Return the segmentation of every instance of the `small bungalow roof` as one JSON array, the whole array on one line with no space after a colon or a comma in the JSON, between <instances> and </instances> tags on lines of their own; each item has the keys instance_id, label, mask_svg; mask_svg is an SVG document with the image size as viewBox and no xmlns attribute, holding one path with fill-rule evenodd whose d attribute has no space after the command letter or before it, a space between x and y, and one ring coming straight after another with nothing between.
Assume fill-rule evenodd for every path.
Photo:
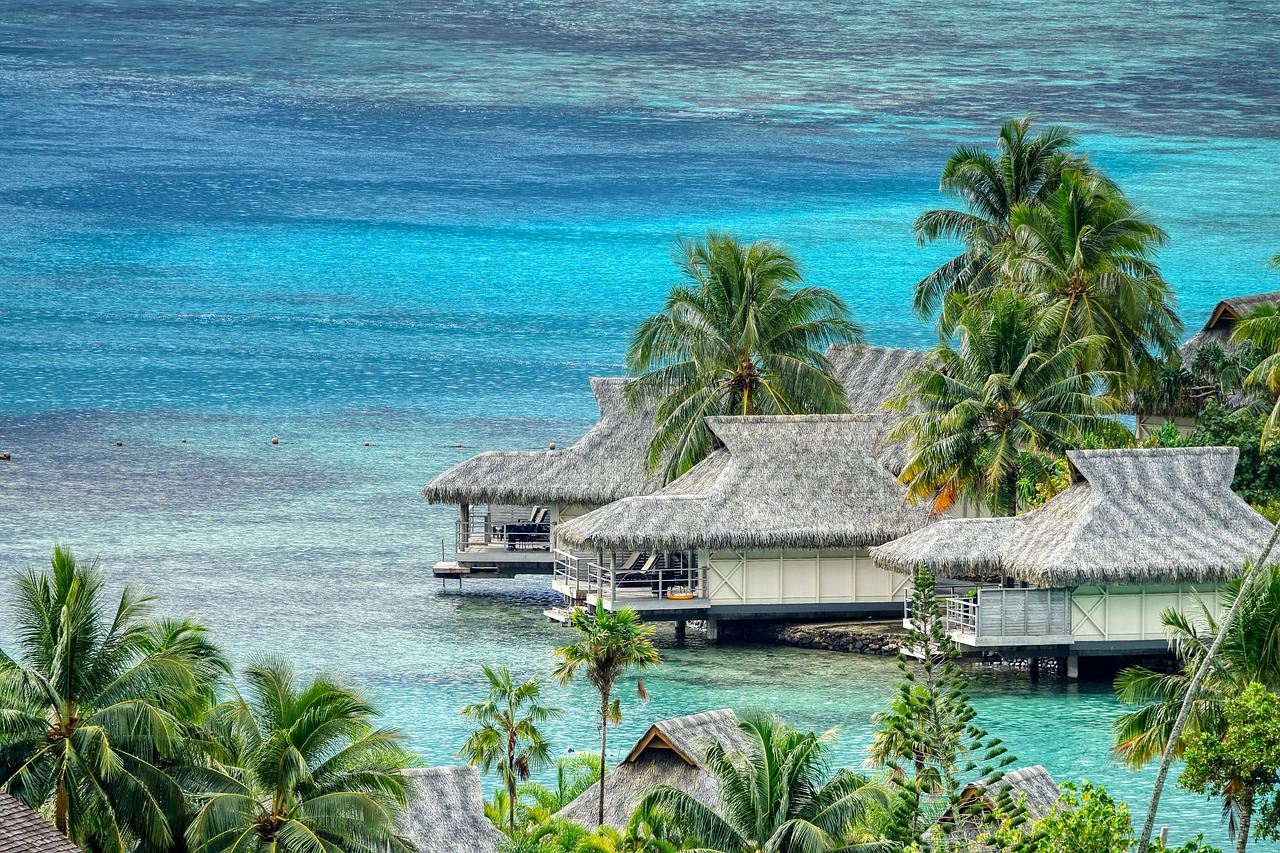
<instances>
[{"instance_id":1,"label":"small bungalow roof","mask_svg":"<svg viewBox=\"0 0 1280 853\"><path fill-rule=\"evenodd\" d=\"M838 548L880 544L923 527L928 520L928 508L905 503L893 449L883 442L891 421L880 415L852 415L709 417L706 422L723 447L656 494L624 499L559 525L558 540L573 547L602 551L715 549Z\"/></svg>"},{"instance_id":2,"label":"small bungalow roof","mask_svg":"<svg viewBox=\"0 0 1280 853\"><path fill-rule=\"evenodd\" d=\"M81 853L81 849L61 833L51 823L7 793L0 790L0 851L7 853Z\"/></svg>"},{"instance_id":3,"label":"small bungalow roof","mask_svg":"<svg viewBox=\"0 0 1280 853\"><path fill-rule=\"evenodd\" d=\"M880 566L910 575L923 565L939 576L957 578L1005 576L1042 587L1067 588L1083 585L1204 582L1240 577L1244 561L1258 554L1271 533L1272 525L1230 489L1239 449L1222 447L1072 451L1067 456L1077 480L1039 509L1014 518L944 519L870 551Z\"/></svg>"},{"instance_id":4,"label":"small bungalow roof","mask_svg":"<svg viewBox=\"0 0 1280 853\"><path fill-rule=\"evenodd\" d=\"M1026 811L1024 827L1049 815L1058 803L1059 791L1056 782L1043 766L1037 765L1007 772L996 782L989 784L971 783L964 788L959 797L960 821L956 823L956 809L948 809L938 824L951 824L945 838L953 845L962 839L967 840L975 851L993 851L997 848L977 842L983 828L980 817L994 813L998 800L1007 794L1011 806L1022 804ZM940 826L930 830L930 835L936 838L942 834Z\"/></svg>"},{"instance_id":5,"label":"small bungalow roof","mask_svg":"<svg viewBox=\"0 0 1280 853\"><path fill-rule=\"evenodd\" d=\"M1201 346L1211 342L1216 342L1224 346L1229 346L1229 337L1236 321L1258 307L1280 303L1280 291L1274 291L1226 298L1219 301L1201 329L1179 349L1185 361L1190 360Z\"/></svg>"},{"instance_id":6,"label":"small bungalow roof","mask_svg":"<svg viewBox=\"0 0 1280 853\"><path fill-rule=\"evenodd\" d=\"M652 411L629 411L621 395L626 378L591 378L591 386L600 410L600 420L573 445L562 450L532 451L492 451L479 454L439 475L426 486L423 492L429 503L466 504L546 505L550 504L599 506L626 496L646 493L659 485L646 469L648 446L654 434Z\"/></svg>"},{"instance_id":7,"label":"small bungalow roof","mask_svg":"<svg viewBox=\"0 0 1280 853\"><path fill-rule=\"evenodd\" d=\"M413 769L405 772L413 781L406 823L405 833L419 850L434 853L495 853L505 836L485 817L483 795L478 771L474 766L465 765L422 769Z\"/></svg>"},{"instance_id":8,"label":"small bungalow roof","mask_svg":"<svg viewBox=\"0 0 1280 853\"><path fill-rule=\"evenodd\" d=\"M606 781L605 824L620 828L627 824L640 800L657 785L667 785L687 792L708 806L718 807L719 781L703 765L706 746L716 741L728 749L747 749L748 742L738 727L738 719L732 710L722 709L660 721L653 724L637 742L622 761L609 773ZM599 788L593 786L564 808L557 816L589 828L597 826Z\"/></svg>"}]
</instances>

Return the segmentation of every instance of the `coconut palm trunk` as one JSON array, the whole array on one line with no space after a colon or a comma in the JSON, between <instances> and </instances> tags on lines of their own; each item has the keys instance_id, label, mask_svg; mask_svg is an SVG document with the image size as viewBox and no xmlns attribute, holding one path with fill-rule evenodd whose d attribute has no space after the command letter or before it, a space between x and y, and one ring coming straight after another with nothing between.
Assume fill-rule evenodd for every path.
<instances>
[{"instance_id":1,"label":"coconut palm trunk","mask_svg":"<svg viewBox=\"0 0 1280 853\"><path fill-rule=\"evenodd\" d=\"M1163 752L1147 813L1139 840L1137 853L1148 853L1151 838L1164 785L1182 734L1202 686L1226 637L1235 621L1242 604L1248 596L1255 578L1267 572L1257 570L1266 564L1280 532L1280 522L1277 522L1260 556L1247 568L1239 593L1220 625L1215 637L1191 681ZM1247 834L1243 832L1245 820L1242 814L1242 836L1247 844ZM1237 838L1237 851L1244 850Z\"/></svg>"},{"instance_id":2,"label":"coconut palm trunk","mask_svg":"<svg viewBox=\"0 0 1280 853\"><path fill-rule=\"evenodd\" d=\"M607 762L607 730L610 714L610 698L611 688L602 688L601 693L600 721L601 741L601 771L598 786L598 826L604 826L605 786L605 781Z\"/></svg>"}]
</instances>

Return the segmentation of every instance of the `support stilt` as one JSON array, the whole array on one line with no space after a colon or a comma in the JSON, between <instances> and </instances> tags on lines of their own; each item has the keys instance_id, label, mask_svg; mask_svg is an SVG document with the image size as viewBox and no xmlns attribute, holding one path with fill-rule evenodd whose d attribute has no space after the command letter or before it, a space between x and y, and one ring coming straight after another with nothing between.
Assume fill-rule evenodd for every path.
<instances>
[{"instance_id":1,"label":"support stilt","mask_svg":"<svg viewBox=\"0 0 1280 853\"><path fill-rule=\"evenodd\" d=\"M675 624L675 635L677 642L684 642L686 638L686 633L687 625L686 620L678 620Z\"/></svg>"},{"instance_id":2,"label":"support stilt","mask_svg":"<svg viewBox=\"0 0 1280 853\"><path fill-rule=\"evenodd\" d=\"M706 637L708 641L714 641L718 640L718 619L709 616L706 621L707 628Z\"/></svg>"}]
</instances>

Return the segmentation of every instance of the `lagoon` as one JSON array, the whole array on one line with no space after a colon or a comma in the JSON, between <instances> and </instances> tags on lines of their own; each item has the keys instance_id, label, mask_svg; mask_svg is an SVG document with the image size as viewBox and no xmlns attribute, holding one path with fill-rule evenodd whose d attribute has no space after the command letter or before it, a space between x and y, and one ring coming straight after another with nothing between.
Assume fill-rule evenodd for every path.
<instances>
[{"instance_id":1,"label":"lagoon","mask_svg":"<svg viewBox=\"0 0 1280 853\"><path fill-rule=\"evenodd\" d=\"M906 312L911 285L947 252L913 245L910 220L937 202L937 171L956 142L989 140L1003 117L1030 112L1077 127L1084 147L1155 213L1173 239L1162 257L1189 326L1198 326L1220 295L1277 288L1263 261L1280 249L1280 62L1274 49L1280 14L1271 3L1064 4L1047 21L1014 2L831 4L808 0L629 3L625 12L598 0L225 4L13 0L0 26L0 453L0 570L44 559L56 539L102 557L117 584L129 578L162 595L164 608L207 619L240 659L271 648L367 682L432 763L448 763L463 737L455 709L476 695L481 661L544 669L563 632L543 622L539 581L479 583L445 593L428 577L453 511L424 505L418 489L439 471L482 449L568 445L594 418L586 377L616 373L629 327L656 306L673 276L666 253L674 235L717 226L788 241L804 259L810 280L840 291L880 345L927 346L931 335ZM691 645L655 676L650 708L629 707L619 745L651 718L712 707L768 705L809 726L845 725L841 758L855 763L896 673L891 661L770 647ZM1137 803L1144 783L1107 759L1107 723L1117 711L1105 685L1039 685L989 672L978 683L982 717L1024 759L1073 778L1094 777ZM1175 795L1162 822L1224 840L1214 805ZM564 748L590 743L590 727L567 722L555 732ZM588 699L575 688L562 703L581 711Z\"/></svg>"}]
</instances>

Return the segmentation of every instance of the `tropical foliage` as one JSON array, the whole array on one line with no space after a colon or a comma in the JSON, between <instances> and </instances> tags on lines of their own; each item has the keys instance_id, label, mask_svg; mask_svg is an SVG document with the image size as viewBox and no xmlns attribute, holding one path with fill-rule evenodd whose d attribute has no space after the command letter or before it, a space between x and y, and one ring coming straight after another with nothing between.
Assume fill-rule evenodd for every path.
<instances>
[{"instance_id":1,"label":"tropical foliage","mask_svg":"<svg viewBox=\"0 0 1280 853\"><path fill-rule=\"evenodd\" d=\"M1280 698L1256 681L1226 700L1223 711L1221 733L1205 732L1186 749L1186 766L1179 780L1180 786L1197 793L1209 793L1233 804L1239 820L1234 827L1237 853L1245 853L1256 809L1261 809L1265 820L1257 826L1258 838L1280 838L1276 821L1280 816Z\"/></svg>"},{"instance_id":2,"label":"tropical foliage","mask_svg":"<svg viewBox=\"0 0 1280 853\"><path fill-rule=\"evenodd\" d=\"M1059 455L1084 443L1087 434L1101 430L1101 417L1111 406L1092 392L1101 375L1080 370L1078 365L1089 362L1100 336L1083 337L1059 345L1056 320L1041 313L1027 298L1005 290L962 310L957 326L958 347L945 342L932 349L932 363L907 374L901 392L887 404L908 414L889 439L909 439L910 458L901 475L912 500L930 500L936 513L941 513L961 497L987 506L997 516L1017 513L1022 454Z\"/></svg>"},{"instance_id":3,"label":"tropical foliage","mask_svg":"<svg viewBox=\"0 0 1280 853\"><path fill-rule=\"evenodd\" d=\"M1000 250L1014 238L1013 213L1018 206L1035 207L1055 193L1065 169L1089 172L1088 162L1070 151L1078 142L1069 129L1053 125L1033 134L1031 116L1006 121L999 131L995 154L970 146L959 146L944 166L940 183L942 192L962 202L964 210L942 209L924 212L914 223L913 232L922 246L941 240L960 242L964 250L914 286L913 309L921 318L931 316L942 307L947 294L966 294L988 288L999 281Z\"/></svg>"},{"instance_id":4,"label":"tropical foliage","mask_svg":"<svg viewBox=\"0 0 1280 853\"><path fill-rule=\"evenodd\" d=\"M1202 600L1191 614L1166 609L1161 618L1181 666L1178 672L1164 673L1140 666L1123 669L1116 678L1117 697L1125 704L1135 708L1115 720L1116 753L1128 766L1137 768L1160 756L1167 744L1172 723L1185 696L1189 675L1197 667L1220 629L1215 610ZM1225 699L1245 689L1251 683L1260 683L1273 690L1280 689L1280 601L1280 566L1268 565L1263 572L1225 636L1209 678L1201 690L1176 755L1180 756L1188 739L1197 740L1202 733L1219 734ZM1241 580L1228 582L1221 592L1218 610L1227 611L1240 593Z\"/></svg>"},{"instance_id":5,"label":"tropical foliage","mask_svg":"<svg viewBox=\"0 0 1280 853\"><path fill-rule=\"evenodd\" d=\"M1000 250L1002 281L1028 295L1044 311L1046 320L1056 326L1059 347L1094 335L1100 342L1082 363L1085 368L1103 371L1115 391L1129 392L1138 378L1152 375L1164 353L1175 350L1182 328L1172 292L1154 261L1155 250L1166 241L1165 234L1108 181L1097 175L1069 169L1062 171L1057 189L1036 204L1017 204L1010 214L1012 238Z\"/></svg>"},{"instance_id":6,"label":"tropical foliage","mask_svg":"<svg viewBox=\"0 0 1280 853\"><path fill-rule=\"evenodd\" d=\"M184 800L171 764L182 752L188 722L212 704L213 692L228 673L228 664L203 627L191 622L153 618L152 599L127 586L114 605L108 602L103 573L96 562L78 561L69 549L55 547L49 568L19 572L13 587L15 601L11 612L15 646L0 653L0 787L31 807L48 810L57 828L86 850L123 853L142 843L161 850L174 846L182 836Z\"/></svg>"},{"instance_id":7,"label":"tropical foliage","mask_svg":"<svg viewBox=\"0 0 1280 853\"><path fill-rule=\"evenodd\" d=\"M944 814L961 808L960 795L967 784L988 785L998 780L1004 767L1016 760L1001 744L976 725L976 714L968 695L968 677L958 663L959 653L947 632L933 577L924 569L914 579L910 606L911 622L897 663L902 676L895 699L888 708L872 716L877 728L868 755L873 764L888 768L896 795L890 823L892 835L918 845L927 845L925 834Z\"/></svg>"},{"instance_id":8,"label":"tropical foliage","mask_svg":"<svg viewBox=\"0 0 1280 853\"><path fill-rule=\"evenodd\" d=\"M626 358L627 371L636 378L623 391L632 406L654 405L657 431L650 447L649 462L655 470L665 462L664 479L673 480L707 455L713 444L703 418L714 415L837 413L847 410L844 390L832 373L824 352L832 342L861 343L863 329L850 319L847 305L830 290L804 285L797 260L784 246L766 240L745 244L729 234L712 231L701 241L679 239L675 259L685 282L672 287L662 312L643 321L632 334Z\"/></svg>"},{"instance_id":9,"label":"tropical foliage","mask_svg":"<svg viewBox=\"0 0 1280 853\"><path fill-rule=\"evenodd\" d=\"M652 640L654 628L641 623L635 611L625 609L614 612L599 610L595 616L588 616L582 609L574 610L570 623L579 635L578 641L555 651L559 660L552 674L562 684L568 684L576 673L582 672L586 680L599 694L598 724L601 744L602 763L607 755L607 732L609 725L620 723L622 717L620 700L613 695L616 682L628 672L642 672L660 663L660 656ZM603 771L599 779L598 824L604 825L605 790L607 775ZM642 702L648 699L642 676L638 676L636 682L637 693Z\"/></svg>"},{"instance_id":10,"label":"tropical foliage","mask_svg":"<svg viewBox=\"0 0 1280 853\"><path fill-rule=\"evenodd\" d=\"M300 682L289 663L268 656L243 671L244 688L234 690L234 698L216 708L211 725L213 740L209 765L189 770L189 778L199 786L193 797L196 810L186 836L193 853L283 853L395 851L413 849L399 833L409 794L409 780L401 771L416 762L402 747L403 735L391 727L376 727L377 710L359 691L323 674Z\"/></svg>"},{"instance_id":11,"label":"tropical foliage","mask_svg":"<svg viewBox=\"0 0 1280 853\"><path fill-rule=\"evenodd\" d=\"M888 804L885 790L846 768L832 773L829 766L829 743L835 736L834 729L822 735L796 730L770 715L759 713L746 716L739 724L750 746L744 750L728 749L714 742L706 747L705 765L720 783L720 809L714 809L686 792L669 786L660 786L643 800L640 808L664 812L685 837L698 840L699 850L718 853L820 853L876 841L868 818Z\"/></svg>"},{"instance_id":12,"label":"tropical foliage","mask_svg":"<svg viewBox=\"0 0 1280 853\"><path fill-rule=\"evenodd\" d=\"M540 703L542 683L535 677L516 685L507 667L494 668L484 665L482 670L489 684L488 697L483 701L465 706L461 713L467 720L478 724L458 753L485 773L494 768L507 793L508 831L514 834L518 810L511 805L518 803L517 789L520 782L528 781L532 773L550 763L549 743L537 726L562 715L560 709Z\"/></svg>"}]
</instances>

